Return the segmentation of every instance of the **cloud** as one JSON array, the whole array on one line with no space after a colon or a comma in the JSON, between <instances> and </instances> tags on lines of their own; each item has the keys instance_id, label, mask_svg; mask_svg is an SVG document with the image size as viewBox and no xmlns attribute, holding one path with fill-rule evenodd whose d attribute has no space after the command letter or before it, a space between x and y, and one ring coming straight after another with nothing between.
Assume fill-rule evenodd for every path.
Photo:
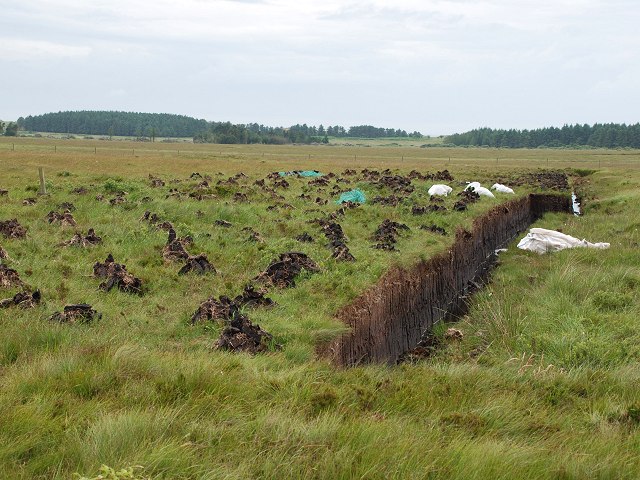
<instances>
[{"instance_id":1,"label":"cloud","mask_svg":"<svg viewBox=\"0 0 640 480\"><path fill-rule=\"evenodd\" d=\"M278 122L339 123L358 122L437 132L457 124L457 130L482 125L524 127L563 123L569 113L590 111L590 118L636 115L630 106L639 103L637 58L640 42L637 32L640 16L635 0L326 0L141 0L134 2L127 0L34 0L7 3L0 17L1 40L0 63L8 100L0 107L11 110L10 116L52 108L60 109L96 105L96 92L108 92L100 101L113 108L159 111L173 108L218 120ZM56 69L60 59L71 59L72 69ZM607 103L594 98L594 92L606 92ZM31 88L28 97L23 94L26 80Z\"/></svg>"},{"instance_id":2,"label":"cloud","mask_svg":"<svg viewBox=\"0 0 640 480\"><path fill-rule=\"evenodd\" d=\"M53 42L15 38L4 38L0 37L0 44L2 47L0 50L0 60L19 61L45 58L49 60L53 58L62 58L85 57L91 53L91 47L85 46L67 45Z\"/></svg>"}]
</instances>

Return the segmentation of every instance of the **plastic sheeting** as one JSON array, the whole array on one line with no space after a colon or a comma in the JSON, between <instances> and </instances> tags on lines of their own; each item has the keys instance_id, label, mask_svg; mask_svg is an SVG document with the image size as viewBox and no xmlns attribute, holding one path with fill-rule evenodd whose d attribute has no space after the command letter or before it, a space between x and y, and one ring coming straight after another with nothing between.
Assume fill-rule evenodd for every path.
<instances>
[{"instance_id":1,"label":"plastic sheeting","mask_svg":"<svg viewBox=\"0 0 640 480\"><path fill-rule=\"evenodd\" d=\"M446 196L450 193L451 193L453 189L447 185L441 184L434 184L436 185L431 186L428 191L429 195L433 196L437 195L438 196Z\"/></svg>"},{"instance_id":2,"label":"plastic sheeting","mask_svg":"<svg viewBox=\"0 0 640 480\"><path fill-rule=\"evenodd\" d=\"M280 172L278 173L280 177L297 175L303 177L319 177L324 175L318 171L312 170L311 171L307 170L308 171L296 171Z\"/></svg>"},{"instance_id":3,"label":"plastic sheeting","mask_svg":"<svg viewBox=\"0 0 640 480\"><path fill-rule=\"evenodd\" d=\"M363 204L366 202L366 198L363 192L359 189L355 189L347 192L342 193L340 197L335 203L341 204L345 202L350 202Z\"/></svg>"},{"instance_id":4,"label":"plastic sheeting","mask_svg":"<svg viewBox=\"0 0 640 480\"><path fill-rule=\"evenodd\" d=\"M526 236L518 243L517 247L521 249L539 253L539 254L550 253L570 248L586 247L587 248L606 249L610 247L610 243L591 243L583 239L581 240L576 238L556 231L539 228L532 228Z\"/></svg>"},{"instance_id":5,"label":"plastic sheeting","mask_svg":"<svg viewBox=\"0 0 640 480\"><path fill-rule=\"evenodd\" d=\"M491 190L495 190L502 193L514 194L514 190L509 187L506 186L498 183L495 183L491 188Z\"/></svg>"}]
</instances>

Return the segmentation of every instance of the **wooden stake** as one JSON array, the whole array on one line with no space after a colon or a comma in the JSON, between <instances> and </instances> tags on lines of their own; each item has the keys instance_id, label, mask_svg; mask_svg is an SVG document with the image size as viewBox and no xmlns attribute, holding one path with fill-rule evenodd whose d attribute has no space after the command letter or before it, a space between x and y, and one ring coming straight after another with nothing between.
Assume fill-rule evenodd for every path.
<instances>
[{"instance_id":1,"label":"wooden stake","mask_svg":"<svg viewBox=\"0 0 640 480\"><path fill-rule=\"evenodd\" d=\"M39 172L40 188L38 192L38 195L47 195L45 180L43 167L39 167Z\"/></svg>"}]
</instances>

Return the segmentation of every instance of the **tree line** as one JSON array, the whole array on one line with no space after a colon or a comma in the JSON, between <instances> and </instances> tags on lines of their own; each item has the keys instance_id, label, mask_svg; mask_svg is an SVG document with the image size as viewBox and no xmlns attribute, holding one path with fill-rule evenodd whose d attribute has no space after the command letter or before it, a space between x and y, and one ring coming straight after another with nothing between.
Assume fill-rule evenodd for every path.
<instances>
[{"instance_id":1,"label":"tree line","mask_svg":"<svg viewBox=\"0 0 640 480\"><path fill-rule=\"evenodd\" d=\"M276 144L299 143L310 143L314 142L323 143L328 143L328 138L326 133L319 135L317 129L312 129L305 125L295 125L289 128L279 127L272 127L256 124L233 124L230 122L210 122L207 130L200 132L194 136L194 143L201 143L238 144Z\"/></svg>"},{"instance_id":2,"label":"tree line","mask_svg":"<svg viewBox=\"0 0 640 480\"><path fill-rule=\"evenodd\" d=\"M565 125L561 128L555 127L548 127L531 130L501 129L481 128L445 137L444 142L451 145L462 146L478 146L520 148L557 147L582 147L586 146L597 148L640 148L640 122L632 125L610 123L606 124L596 124L591 126L587 124Z\"/></svg>"},{"instance_id":3,"label":"tree line","mask_svg":"<svg viewBox=\"0 0 640 480\"><path fill-rule=\"evenodd\" d=\"M195 142L208 143L259 143L272 144L328 142L328 137L380 138L391 137L421 137L420 132L408 133L404 130L387 128L380 128L368 125L353 126L348 128L339 125L331 126L310 126L306 124L299 124L288 127L271 127L256 123L242 124L233 124L229 122L212 122L181 115L110 111L67 111L33 116L21 117L18 121L18 127L23 130L32 131L92 135L145 137L151 139L158 137L192 137Z\"/></svg>"},{"instance_id":4,"label":"tree line","mask_svg":"<svg viewBox=\"0 0 640 480\"><path fill-rule=\"evenodd\" d=\"M0 121L0 135L9 136L17 136L18 128L18 124L15 122L4 122Z\"/></svg>"},{"instance_id":5,"label":"tree line","mask_svg":"<svg viewBox=\"0 0 640 480\"><path fill-rule=\"evenodd\" d=\"M322 124L318 126L310 126L306 124L298 124L288 127L271 127L255 123L249 124L233 124L229 122L211 122L207 131L201 132L194 137L194 143L238 143L251 144L255 143L270 144L305 143L328 143L328 137L353 138L423 137L421 133L416 131L410 134L403 130L379 128L368 125L352 126L347 129L340 125L324 127Z\"/></svg>"},{"instance_id":6,"label":"tree line","mask_svg":"<svg viewBox=\"0 0 640 480\"><path fill-rule=\"evenodd\" d=\"M30 131L109 136L161 137L192 137L199 132L207 129L208 124L206 120L194 118L182 115L112 111L63 111L65 112L50 113L18 119L19 128Z\"/></svg>"}]
</instances>

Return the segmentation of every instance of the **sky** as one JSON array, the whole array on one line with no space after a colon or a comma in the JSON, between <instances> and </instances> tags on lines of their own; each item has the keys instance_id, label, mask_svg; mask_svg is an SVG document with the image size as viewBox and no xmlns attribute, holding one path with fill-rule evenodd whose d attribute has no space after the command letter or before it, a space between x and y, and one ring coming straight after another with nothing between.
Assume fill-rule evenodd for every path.
<instances>
[{"instance_id":1,"label":"sky","mask_svg":"<svg viewBox=\"0 0 640 480\"><path fill-rule=\"evenodd\" d=\"M0 120L14 120L21 116L68 110L114 110L182 114L213 121L288 126L298 123L351 126L364 124L441 135L482 127L523 129L579 123L637 123L640 119L640 2L636 0L323 0L106 0L0 0Z\"/></svg>"}]
</instances>

